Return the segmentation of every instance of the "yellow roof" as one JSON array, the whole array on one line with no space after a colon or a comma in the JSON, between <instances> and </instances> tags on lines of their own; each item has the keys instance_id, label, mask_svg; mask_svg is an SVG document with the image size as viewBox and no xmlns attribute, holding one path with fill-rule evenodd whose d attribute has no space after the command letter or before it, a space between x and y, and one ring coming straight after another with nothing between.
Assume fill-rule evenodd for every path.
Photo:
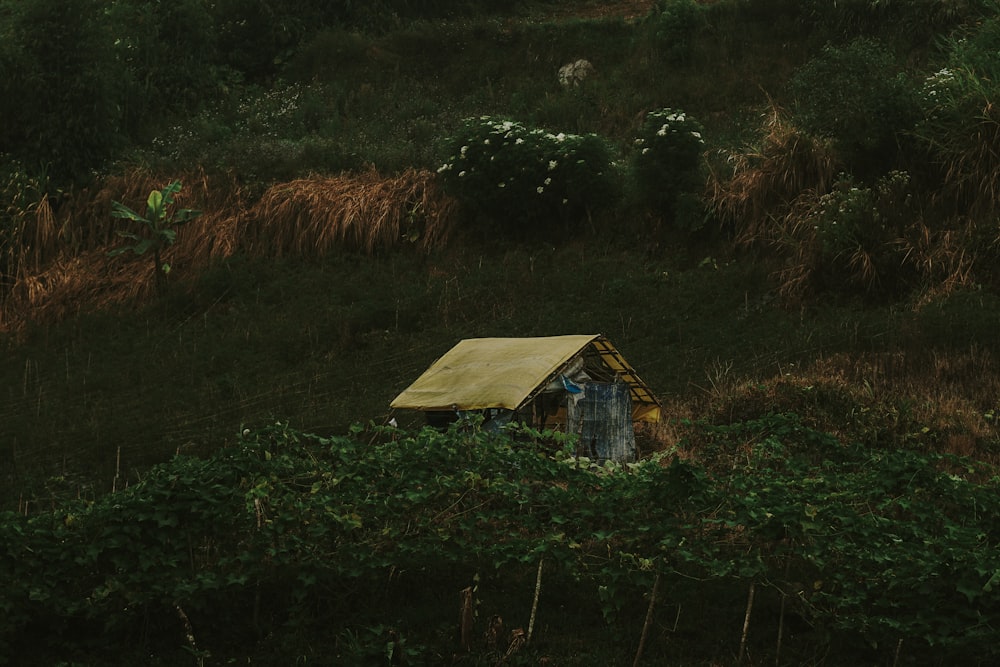
<instances>
[{"instance_id":1,"label":"yellow roof","mask_svg":"<svg viewBox=\"0 0 1000 667\"><path fill-rule=\"evenodd\" d=\"M434 363L390 404L392 408L413 409L427 411L444 410L477 410L489 408L516 410L548 384L568 362L592 344L606 366L630 385L635 419L655 422L659 417L659 403L627 363L604 336L593 334L522 338L483 338L462 340Z\"/></svg>"}]
</instances>

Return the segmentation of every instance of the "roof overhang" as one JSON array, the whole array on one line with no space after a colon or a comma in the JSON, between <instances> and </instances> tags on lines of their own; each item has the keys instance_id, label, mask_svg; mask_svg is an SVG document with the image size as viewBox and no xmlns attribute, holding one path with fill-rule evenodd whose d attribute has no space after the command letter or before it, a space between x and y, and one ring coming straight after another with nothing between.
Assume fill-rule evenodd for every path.
<instances>
[{"instance_id":1,"label":"roof overhang","mask_svg":"<svg viewBox=\"0 0 1000 667\"><path fill-rule=\"evenodd\" d=\"M462 340L434 363L390 404L392 408L428 411L479 410L490 408L517 410L545 388L571 360L591 347L599 354L604 365L629 386L632 399L634 420L657 422L660 416L660 404L649 389L615 348L602 334L520 338L479 338Z\"/></svg>"}]
</instances>

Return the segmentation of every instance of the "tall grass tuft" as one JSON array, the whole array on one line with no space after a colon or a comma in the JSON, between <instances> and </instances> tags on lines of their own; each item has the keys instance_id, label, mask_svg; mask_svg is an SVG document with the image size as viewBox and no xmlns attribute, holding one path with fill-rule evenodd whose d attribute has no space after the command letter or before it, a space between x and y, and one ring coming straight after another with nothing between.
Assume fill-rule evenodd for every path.
<instances>
[{"instance_id":1,"label":"tall grass tuft","mask_svg":"<svg viewBox=\"0 0 1000 667\"><path fill-rule=\"evenodd\" d=\"M297 256L314 259L337 249L365 252L369 254L411 243L426 251L446 243L452 231L457 209L456 201L439 191L435 173L425 170L409 169L394 177L383 178L372 168L365 173L300 179L272 186L248 213L249 229L246 241L250 253L257 256Z\"/></svg>"},{"instance_id":2,"label":"tall grass tuft","mask_svg":"<svg viewBox=\"0 0 1000 667\"><path fill-rule=\"evenodd\" d=\"M720 166L712 166L706 185L706 204L723 225L732 231L738 246L749 247L772 243L783 226L780 222L786 219L804 193L826 193L842 165L830 142L807 134L789 122L784 113L773 102L763 124L761 146L741 152L727 153L725 162L731 170L728 174L720 173Z\"/></svg>"}]
</instances>

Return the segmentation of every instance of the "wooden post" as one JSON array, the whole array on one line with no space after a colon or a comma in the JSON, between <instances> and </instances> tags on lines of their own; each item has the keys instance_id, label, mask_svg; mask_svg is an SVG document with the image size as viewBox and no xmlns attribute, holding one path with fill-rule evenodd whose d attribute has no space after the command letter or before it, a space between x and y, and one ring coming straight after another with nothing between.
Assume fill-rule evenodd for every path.
<instances>
[{"instance_id":1,"label":"wooden post","mask_svg":"<svg viewBox=\"0 0 1000 667\"><path fill-rule=\"evenodd\" d=\"M460 591L459 639L461 648L463 652L467 652L471 649L474 620L473 597L473 588L470 586Z\"/></svg>"}]
</instances>

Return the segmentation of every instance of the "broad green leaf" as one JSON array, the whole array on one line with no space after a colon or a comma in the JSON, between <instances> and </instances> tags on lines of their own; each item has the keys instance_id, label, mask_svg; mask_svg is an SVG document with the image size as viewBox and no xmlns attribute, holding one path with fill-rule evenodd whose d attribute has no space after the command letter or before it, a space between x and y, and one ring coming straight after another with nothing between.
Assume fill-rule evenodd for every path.
<instances>
[{"instance_id":1,"label":"broad green leaf","mask_svg":"<svg viewBox=\"0 0 1000 667\"><path fill-rule=\"evenodd\" d=\"M154 189L150 194L147 201L148 220L152 222L160 219L164 216L165 212L163 204L163 193Z\"/></svg>"},{"instance_id":2,"label":"broad green leaf","mask_svg":"<svg viewBox=\"0 0 1000 667\"><path fill-rule=\"evenodd\" d=\"M118 202L113 202L111 214L113 217L131 220L139 222L146 222L145 218L129 208Z\"/></svg>"}]
</instances>

